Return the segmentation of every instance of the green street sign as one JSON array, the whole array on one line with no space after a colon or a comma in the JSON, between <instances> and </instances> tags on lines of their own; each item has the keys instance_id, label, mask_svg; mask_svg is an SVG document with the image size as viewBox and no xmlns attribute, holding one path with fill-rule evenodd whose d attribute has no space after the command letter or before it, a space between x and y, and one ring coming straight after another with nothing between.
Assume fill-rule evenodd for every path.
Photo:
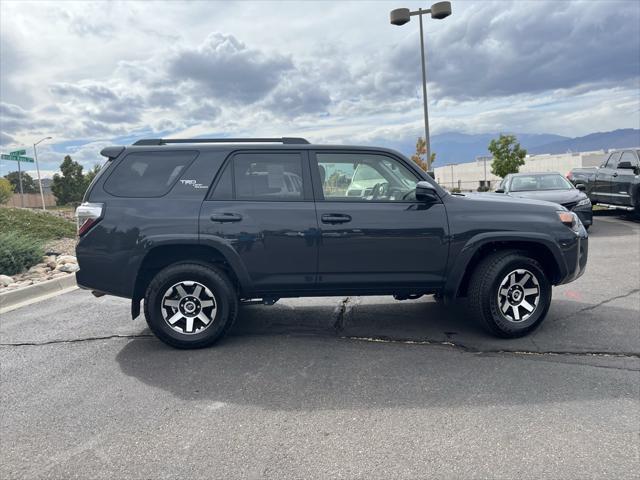
<instances>
[{"instance_id":1,"label":"green street sign","mask_svg":"<svg viewBox=\"0 0 640 480\"><path fill-rule=\"evenodd\" d=\"M10 152L10 155L15 156L19 156L24 155L26 154L26 150L16 150L18 151Z\"/></svg>"},{"instance_id":2,"label":"green street sign","mask_svg":"<svg viewBox=\"0 0 640 480\"><path fill-rule=\"evenodd\" d=\"M28 163L34 163L34 159L30 157L16 155L10 154L11 155L2 154L0 157L1 159L6 160L16 161Z\"/></svg>"}]
</instances>

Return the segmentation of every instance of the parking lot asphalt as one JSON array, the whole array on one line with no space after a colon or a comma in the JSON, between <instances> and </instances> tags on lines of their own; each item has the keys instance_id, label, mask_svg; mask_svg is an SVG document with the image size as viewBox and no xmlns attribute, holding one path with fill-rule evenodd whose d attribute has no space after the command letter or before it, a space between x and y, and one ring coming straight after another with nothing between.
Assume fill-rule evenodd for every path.
<instances>
[{"instance_id":1,"label":"parking lot asphalt","mask_svg":"<svg viewBox=\"0 0 640 480\"><path fill-rule=\"evenodd\" d=\"M547 321L529 337L515 340L496 340L468 320L464 309L439 306L429 297L400 303L388 297L286 299L271 307L245 306L231 335L212 348L198 351L174 351L151 336L143 320L130 321L128 301L111 297L93 298L88 292L76 291L2 315L0 326L1 410L0 478L639 478L640 443L640 225L619 214L599 213L590 233L590 257L586 274L573 284L554 288L554 298Z\"/></svg>"}]
</instances>

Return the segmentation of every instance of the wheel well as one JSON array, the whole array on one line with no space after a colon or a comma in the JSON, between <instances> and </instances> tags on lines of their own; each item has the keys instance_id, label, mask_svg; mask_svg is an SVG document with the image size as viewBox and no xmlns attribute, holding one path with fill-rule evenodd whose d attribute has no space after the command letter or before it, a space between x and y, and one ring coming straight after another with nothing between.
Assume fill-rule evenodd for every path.
<instances>
[{"instance_id":1,"label":"wheel well","mask_svg":"<svg viewBox=\"0 0 640 480\"><path fill-rule=\"evenodd\" d=\"M138 300L144 297L145 292L150 282L159 271L172 264L180 262L195 262L207 264L222 269L228 276L234 285L239 289L240 284L234 271L225 258L219 251L211 247L196 245L171 245L157 247L151 250L145 257L139 269L137 274L134 292L134 300Z\"/></svg>"},{"instance_id":2,"label":"wheel well","mask_svg":"<svg viewBox=\"0 0 640 480\"><path fill-rule=\"evenodd\" d=\"M481 246L474 254L465 269L465 272L457 291L457 296L466 297L471 276L481 260L491 253L503 250L517 250L525 252L532 258L536 259L542 266L545 273L554 285L559 279L560 275L560 271L552 252L545 246L539 243L527 242L510 241L508 242L492 242Z\"/></svg>"}]
</instances>

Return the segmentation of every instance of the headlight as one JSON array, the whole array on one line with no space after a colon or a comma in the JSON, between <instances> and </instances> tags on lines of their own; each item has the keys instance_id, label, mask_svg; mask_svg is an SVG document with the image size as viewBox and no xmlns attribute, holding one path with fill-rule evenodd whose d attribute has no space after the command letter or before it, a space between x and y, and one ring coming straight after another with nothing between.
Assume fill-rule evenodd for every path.
<instances>
[{"instance_id":1,"label":"headlight","mask_svg":"<svg viewBox=\"0 0 640 480\"><path fill-rule=\"evenodd\" d=\"M576 207L588 205L591 205L590 199L589 198L585 198L585 199L579 201L576 205Z\"/></svg>"},{"instance_id":2,"label":"headlight","mask_svg":"<svg viewBox=\"0 0 640 480\"><path fill-rule=\"evenodd\" d=\"M578 216L574 212L564 211L557 211L558 216L561 222L570 228L575 232L579 231L581 226L581 222Z\"/></svg>"}]
</instances>

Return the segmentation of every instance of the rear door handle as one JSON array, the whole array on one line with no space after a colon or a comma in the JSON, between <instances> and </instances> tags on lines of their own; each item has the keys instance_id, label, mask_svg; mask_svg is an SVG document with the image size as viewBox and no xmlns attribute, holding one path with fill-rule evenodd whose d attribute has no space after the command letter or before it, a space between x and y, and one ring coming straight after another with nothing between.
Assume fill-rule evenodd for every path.
<instances>
[{"instance_id":1,"label":"rear door handle","mask_svg":"<svg viewBox=\"0 0 640 480\"><path fill-rule=\"evenodd\" d=\"M242 220L242 216L240 214L228 213L223 213L221 214L215 214L211 215L210 220L214 222L219 222L223 223L232 222L238 222Z\"/></svg>"},{"instance_id":2,"label":"rear door handle","mask_svg":"<svg viewBox=\"0 0 640 480\"><path fill-rule=\"evenodd\" d=\"M612 175L613 177L617 177L618 176L618 172L614 172Z\"/></svg>"},{"instance_id":3,"label":"rear door handle","mask_svg":"<svg viewBox=\"0 0 640 480\"><path fill-rule=\"evenodd\" d=\"M346 223L351 221L352 217L350 215L342 214L324 214L321 216L321 220L323 223L332 224Z\"/></svg>"}]
</instances>

